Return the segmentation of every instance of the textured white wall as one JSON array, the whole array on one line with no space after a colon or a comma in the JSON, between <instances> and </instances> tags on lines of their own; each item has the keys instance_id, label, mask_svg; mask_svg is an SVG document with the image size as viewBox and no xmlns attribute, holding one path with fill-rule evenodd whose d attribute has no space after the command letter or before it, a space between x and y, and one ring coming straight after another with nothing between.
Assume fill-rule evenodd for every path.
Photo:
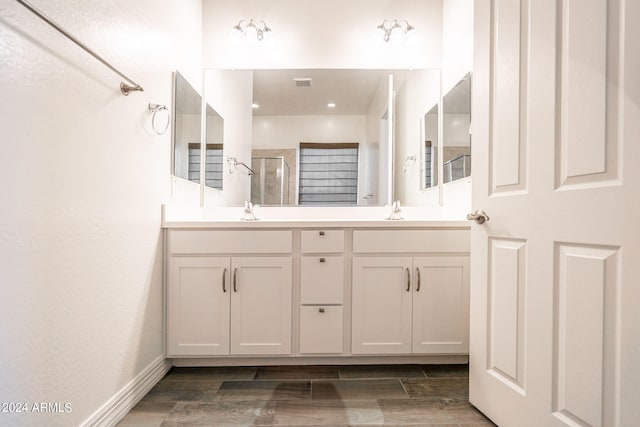
<instances>
[{"instance_id":1,"label":"textured white wall","mask_svg":"<svg viewBox=\"0 0 640 427\"><path fill-rule=\"evenodd\" d=\"M0 120L2 130L0 236L0 402L70 402L71 414L0 414L0 425L72 426L80 424L162 353L162 244L159 206L169 197L170 133L158 137L149 130L148 102L171 105L172 70L178 68L193 82L200 82L201 0L174 0L161 3L145 0L125 3L113 0L38 0L36 5L72 33L143 85L145 92L122 96L117 89L121 79L16 2L3 2L0 9Z\"/></svg>"}]
</instances>

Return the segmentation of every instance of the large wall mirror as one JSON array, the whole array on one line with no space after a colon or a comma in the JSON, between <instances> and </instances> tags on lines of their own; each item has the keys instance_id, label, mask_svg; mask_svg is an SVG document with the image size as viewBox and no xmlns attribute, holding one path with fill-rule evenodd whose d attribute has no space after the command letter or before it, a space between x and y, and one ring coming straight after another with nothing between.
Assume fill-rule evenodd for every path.
<instances>
[{"instance_id":1,"label":"large wall mirror","mask_svg":"<svg viewBox=\"0 0 640 427\"><path fill-rule=\"evenodd\" d=\"M199 155L199 149L201 141L201 117L202 99L200 95L178 71L174 75L174 100L173 117L174 121L173 132L173 165L172 172L174 176L190 181L198 183L200 179L200 175L199 162L195 168L192 164L192 155Z\"/></svg>"},{"instance_id":2,"label":"large wall mirror","mask_svg":"<svg viewBox=\"0 0 640 427\"><path fill-rule=\"evenodd\" d=\"M224 120L210 105L206 103L206 126L205 143L203 147L201 134L202 124L202 98L199 92L178 72L174 73L174 110L172 174L176 177L197 184L203 179L207 187L221 190L223 186L223 148Z\"/></svg>"},{"instance_id":3,"label":"large wall mirror","mask_svg":"<svg viewBox=\"0 0 640 427\"><path fill-rule=\"evenodd\" d=\"M225 190L233 193L222 202L228 205L240 205L244 199L263 205L340 206L382 205L393 201L394 159L400 142L395 139L397 123L416 123L424 114L426 106L435 104L439 96L429 101L422 88L425 84L436 85L430 92L439 94L439 70L329 69L262 69L258 70L205 70L205 100L224 116L225 139L224 152L225 165L228 169L224 172ZM402 93L402 108L395 109L394 100ZM414 188L421 186L417 175L413 184ZM237 167L241 162L248 167Z\"/></svg>"},{"instance_id":4,"label":"large wall mirror","mask_svg":"<svg viewBox=\"0 0 640 427\"><path fill-rule=\"evenodd\" d=\"M455 181L470 176L471 172L471 78L470 72L443 96L443 179L444 183Z\"/></svg>"}]
</instances>

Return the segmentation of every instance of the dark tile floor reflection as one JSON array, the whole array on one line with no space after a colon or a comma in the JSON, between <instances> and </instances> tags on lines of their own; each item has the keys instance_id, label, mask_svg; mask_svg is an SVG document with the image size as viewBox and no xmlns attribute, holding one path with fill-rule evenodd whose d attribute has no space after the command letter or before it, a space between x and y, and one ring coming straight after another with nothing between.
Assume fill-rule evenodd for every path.
<instances>
[{"instance_id":1,"label":"dark tile floor reflection","mask_svg":"<svg viewBox=\"0 0 640 427\"><path fill-rule=\"evenodd\" d=\"M361 425L455 427L477 427L495 425L468 403L468 365L368 365L364 366L296 366L203 368L173 368L130 412L118 425L122 427L215 426L328 426L341 427Z\"/></svg>"}]
</instances>

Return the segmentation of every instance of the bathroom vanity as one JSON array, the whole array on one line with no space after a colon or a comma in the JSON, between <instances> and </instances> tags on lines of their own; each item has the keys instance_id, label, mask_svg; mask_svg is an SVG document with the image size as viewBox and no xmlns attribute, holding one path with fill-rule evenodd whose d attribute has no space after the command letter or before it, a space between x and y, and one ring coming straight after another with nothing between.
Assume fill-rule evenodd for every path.
<instances>
[{"instance_id":1,"label":"bathroom vanity","mask_svg":"<svg viewBox=\"0 0 640 427\"><path fill-rule=\"evenodd\" d=\"M202 120L204 109L195 120L191 111L177 102L175 112L186 111L175 124L173 199L193 208L172 208L164 215L166 274L166 353L175 365L301 364L308 363L463 363L468 361L469 297L469 223L457 220L469 211L470 180L465 172L455 184L443 179L444 157L467 154L460 141L469 142L468 114L456 114L442 136L443 115L450 112L442 97L440 70L345 70L341 69L245 70L206 69L202 98L192 89L189 104L200 105L203 99L218 112L221 120ZM350 91L346 98L362 99L360 108L349 113L316 109L317 100L290 107L288 100L299 99L301 92L288 84L302 76L317 87L341 80ZM259 221L242 221L242 200L261 203ZM272 173L264 169L265 157L287 157L297 179L288 178L284 160ZM447 104L470 105L470 96L456 95ZM201 144L188 153L189 141L199 136ZM223 144L225 154L219 160L212 151ZM249 135L241 143L223 135ZM180 176L175 173L193 166L193 174ZM221 173L225 185L215 186L217 174ZM246 205L244 219L252 219L251 207ZM265 88L280 87L272 98ZM331 199L336 195L356 197L348 200ZM268 176L281 178L275 184L266 182ZM244 107L253 103L263 106L252 110ZM402 210L397 199L412 206ZM279 197L265 197L268 188ZM356 92L357 82L369 82ZM190 123L194 127L188 132L183 125ZM207 131L199 134L203 122ZM444 203L445 183L448 203Z\"/></svg>"},{"instance_id":2,"label":"bathroom vanity","mask_svg":"<svg viewBox=\"0 0 640 427\"><path fill-rule=\"evenodd\" d=\"M166 262L166 352L176 365L300 364L309 363L443 362L458 363L467 361L469 297L469 225L463 221L310 220L306 219L243 221L237 220L165 219Z\"/></svg>"}]
</instances>

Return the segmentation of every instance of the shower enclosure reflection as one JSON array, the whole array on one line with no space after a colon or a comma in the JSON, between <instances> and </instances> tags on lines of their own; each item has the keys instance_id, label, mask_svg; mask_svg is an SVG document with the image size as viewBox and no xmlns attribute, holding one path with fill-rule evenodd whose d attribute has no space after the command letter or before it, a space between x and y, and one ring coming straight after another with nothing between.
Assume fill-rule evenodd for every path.
<instances>
[{"instance_id":1,"label":"shower enclosure reflection","mask_svg":"<svg viewBox=\"0 0 640 427\"><path fill-rule=\"evenodd\" d=\"M462 154L444 163L443 168L443 174L445 182L451 182L471 175L471 156L467 154Z\"/></svg>"},{"instance_id":2,"label":"shower enclosure reflection","mask_svg":"<svg viewBox=\"0 0 640 427\"><path fill-rule=\"evenodd\" d=\"M252 157L251 168L256 172L251 177L251 201L253 204L266 205L288 205L294 203L290 199L291 194L290 187L290 181L291 171L289 166L284 157Z\"/></svg>"}]
</instances>

